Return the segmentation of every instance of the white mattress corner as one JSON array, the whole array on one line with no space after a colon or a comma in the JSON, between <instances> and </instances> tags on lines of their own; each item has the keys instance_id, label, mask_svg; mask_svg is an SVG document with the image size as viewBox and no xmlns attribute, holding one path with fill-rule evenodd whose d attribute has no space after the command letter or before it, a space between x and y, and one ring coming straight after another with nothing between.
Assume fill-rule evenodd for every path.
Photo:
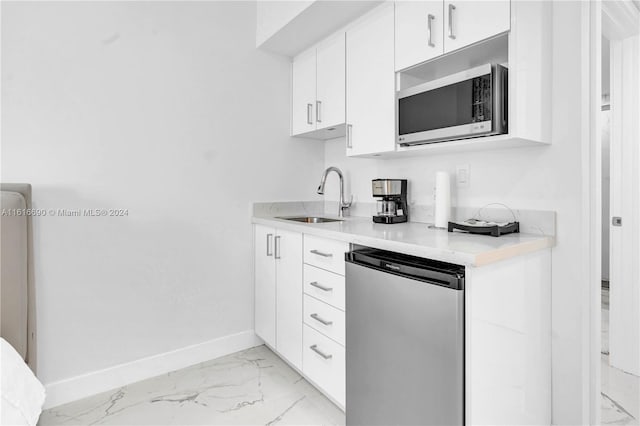
<instances>
[{"instance_id":1,"label":"white mattress corner","mask_svg":"<svg viewBox=\"0 0 640 426\"><path fill-rule=\"evenodd\" d=\"M42 410L45 398L45 389L15 349L5 340L0 338L1 351L0 356L1 404L0 425L36 425Z\"/></svg>"}]
</instances>

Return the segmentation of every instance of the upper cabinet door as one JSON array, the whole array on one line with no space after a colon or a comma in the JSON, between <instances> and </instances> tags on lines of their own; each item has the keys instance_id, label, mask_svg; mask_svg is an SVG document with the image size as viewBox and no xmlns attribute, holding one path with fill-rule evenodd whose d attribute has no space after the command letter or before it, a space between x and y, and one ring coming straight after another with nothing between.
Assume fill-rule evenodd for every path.
<instances>
[{"instance_id":1,"label":"upper cabinet door","mask_svg":"<svg viewBox=\"0 0 640 426\"><path fill-rule=\"evenodd\" d=\"M317 47L317 94L315 108L315 117L317 130L319 129L336 126L345 122L345 36L343 32L338 37L331 39Z\"/></svg>"},{"instance_id":2,"label":"upper cabinet door","mask_svg":"<svg viewBox=\"0 0 640 426\"><path fill-rule=\"evenodd\" d=\"M292 67L292 130L292 135L297 135L306 133L316 129L315 112L316 90L316 50L313 48L301 54L294 59Z\"/></svg>"},{"instance_id":3,"label":"upper cabinet door","mask_svg":"<svg viewBox=\"0 0 640 426\"><path fill-rule=\"evenodd\" d=\"M444 0L444 51L449 52L477 42L506 31L510 30L510 0L483 1L455 0Z\"/></svg>"},{"instance_id":4,"label":"upper cabinet door","mask_svg":"<svg viewBox=\"0 0 640 426\"><path fill-rule=\"evenodd\" d=\"M444 32L444 23L443 0L438 1L396 1L395 6L395 69L398 71L443 54L444 50L443 38Z\"/></svg>"},{"instance_id":5,"label":"upper cabinet door","mask_svg":"<svg viewBox=\"0 0 640 426\"><path fill-rule=\"evenodd\" d=\"M393 151L395 147L395 77L394 54L394 4L387 4L377 9L347 32L346 65L347 74L346 85L347 132L346 137L347 155L362 155Z\"/></svg>"}]
</instances>

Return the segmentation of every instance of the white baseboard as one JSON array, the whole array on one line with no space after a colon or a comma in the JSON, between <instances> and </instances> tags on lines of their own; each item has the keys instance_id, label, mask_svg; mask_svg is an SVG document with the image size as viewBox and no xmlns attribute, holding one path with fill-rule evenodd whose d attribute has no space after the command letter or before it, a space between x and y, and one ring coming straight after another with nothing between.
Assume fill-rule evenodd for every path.
<instances>
[{"instance_id":1,"label":"white baseboard","mask_svg":"<svg viewBox=\"0 0 640 426\"><path fill-rule=\"evenodd\" d=\"M243 350L263 344L262 340L256 336L253 330L248 330L243 332L219 338L198 344L107 368L45 385L46 391L45 409L50 408L153 377Z\"/></svg>"}]
</instances>

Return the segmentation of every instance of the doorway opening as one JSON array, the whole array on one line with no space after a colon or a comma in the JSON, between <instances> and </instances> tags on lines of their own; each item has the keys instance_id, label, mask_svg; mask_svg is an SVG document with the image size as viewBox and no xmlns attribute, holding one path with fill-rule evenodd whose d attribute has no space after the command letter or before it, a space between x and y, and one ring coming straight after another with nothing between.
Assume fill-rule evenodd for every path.
<instances>
[{"instance_id":1,"label":"doorway opening","mask_svg":"<svg viewBox=\"0 0 640 426\"><path fill-rule=\"evenodd\" d=\"M601 253L602 257L601 274L601 424L640 425L640 186L640 146L638 121L640 117L640 84L637 77L640 70L640 8L636 2L603 2L601 50L601 108L600 112L601 146L601 210L602 216Z\"/></svg>"}]
</instances>

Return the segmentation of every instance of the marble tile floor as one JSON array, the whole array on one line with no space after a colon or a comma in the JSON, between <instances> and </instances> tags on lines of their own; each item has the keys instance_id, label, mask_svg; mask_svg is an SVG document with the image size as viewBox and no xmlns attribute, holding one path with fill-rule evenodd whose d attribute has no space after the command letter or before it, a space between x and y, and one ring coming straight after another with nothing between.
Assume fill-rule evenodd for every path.
<instances>
[{"instance_id":1,"label":"marble tile floor","mask_svg":"<svg viewBox=\"0 0 640 426\"><path fill-rule=\"evenodd\" d=\"M108 392L44 411L39 420L39 426L54 425L263 425L345 425L344 413L265 346L254 348L136 383Z\"/></svg>"},{"instance_id":2,"label":"marble tile floor","mask_svg":"<svg viewBox=\"0 0 640 426\"><path fill-rule=\"evenodd\" d=\"M345 425L345 414L265 346L254 348L130 385L45 411L41 415L39 425L256 425L309 425ZM609 366L608 354L603 353L601 361L602 375L602 424L627 425L640 425L640 378ZM608 323L603 310L603 343L608 331ZM608 302L608 289L602 300Z\"/></svg>"},{"instance_id":3,"label":"marble tile floor","mask_svg":"<svg viewBox=\"0 0 640 426\"><path fill-rule=\"evenodd\" d=\"M606 355L601 355L601 393L602 397L601 402L602 413L601 416L602 424L629 425L640 425L640 377L625 372L609 365L609 357Z\"/></svg>"},{"instance_id":4,"label":"marble tile floor","mask_svg":"<svg viewBox=\"0 0 640 426\"><path fill-rule=\"evenodd\" d=\"M625 425L640 425L640 377L625 372L609 365L609 288L602 288L602 343L601 366L601 416L602 424Z\"/></svg>"}]
</instances>

